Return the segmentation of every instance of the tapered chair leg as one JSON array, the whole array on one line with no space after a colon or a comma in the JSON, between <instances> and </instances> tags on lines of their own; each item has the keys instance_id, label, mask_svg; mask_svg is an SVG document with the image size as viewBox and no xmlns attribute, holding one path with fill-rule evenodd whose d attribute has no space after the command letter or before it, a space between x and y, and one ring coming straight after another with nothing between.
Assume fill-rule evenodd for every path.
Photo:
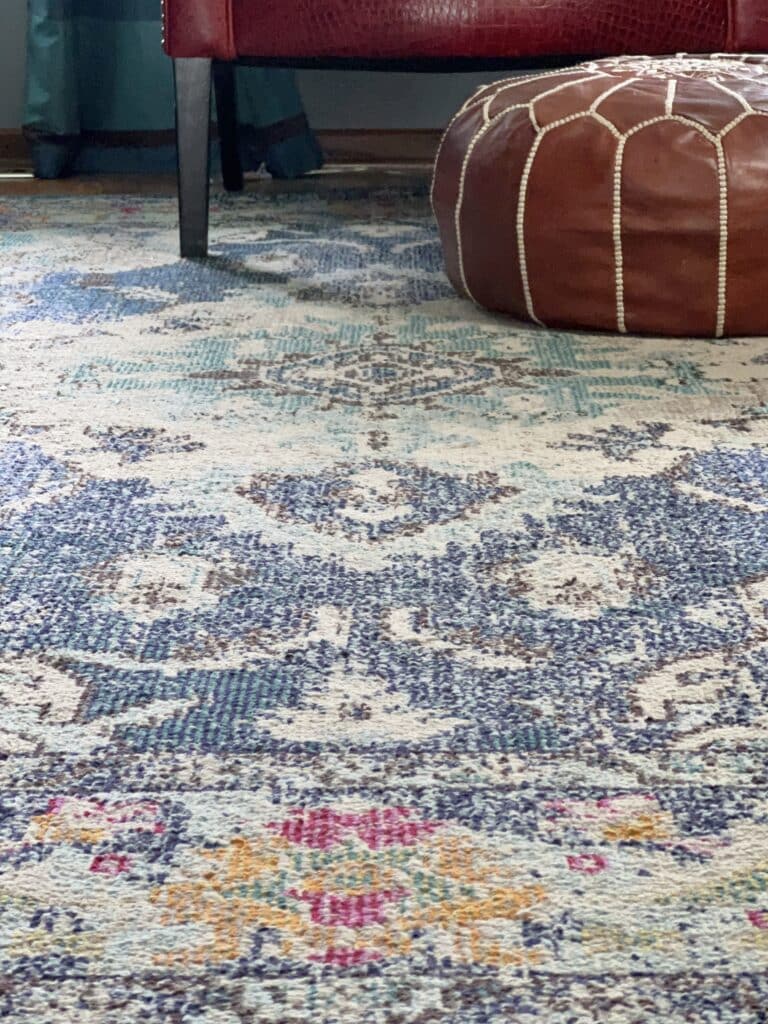
<instances>
[{"instance_id":1,"label":"tapered chair leg","mask_svg":"<svg viewBox=\"0 0 768 1024\"><path fill-rule=\"evenodd\" d=\"M226 190L232 192L242 191L244 182L238 146L237 107L235 65L228 62L215 61L213 68L223 182Z\"/></svg>"},{"instance_id":2,"label":"tapered chair leg","mask_svg":"<svg viewBox=\"0 0 768 1024\"><path fill-rule=\"evenodd\" d=\"M202 257L207 256L210 162L209 147L210 129L211 60L198 58L178 58L174 60L176 97L176 117L181 257Z\"/></svg>"}]
</instances>

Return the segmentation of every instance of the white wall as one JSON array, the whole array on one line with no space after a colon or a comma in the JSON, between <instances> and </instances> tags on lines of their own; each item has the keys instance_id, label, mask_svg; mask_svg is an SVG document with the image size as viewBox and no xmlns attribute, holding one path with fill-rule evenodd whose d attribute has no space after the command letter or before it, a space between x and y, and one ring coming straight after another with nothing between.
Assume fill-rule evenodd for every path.
<instances>
[{"instance_id":1,"label":"white wall","mask_svg":"<svg viewBox=\"0 0 768 1024\"><path fill-rule=\"evenodd\" d=\"M452 113L476 86L494 75L423 75L383 73L305 71L298 74L309 117L317 129L362 128L441 128ZM19 128L22 118L26 0L0 0L0 130Z\"/></svg>"},{"instance_id":2,"label":"white wall","mask_svg":"<svg viewBox=\"0 0 768 1024\"><path fill-rule=\"evenodd\" d=\"M486 74L418 74L355 72L301 71L298 77L309 117L315 127L331 129L347 128L414 129L442 128L470 93L479 85L501 75Z\"/></svg>"}]
</instances>

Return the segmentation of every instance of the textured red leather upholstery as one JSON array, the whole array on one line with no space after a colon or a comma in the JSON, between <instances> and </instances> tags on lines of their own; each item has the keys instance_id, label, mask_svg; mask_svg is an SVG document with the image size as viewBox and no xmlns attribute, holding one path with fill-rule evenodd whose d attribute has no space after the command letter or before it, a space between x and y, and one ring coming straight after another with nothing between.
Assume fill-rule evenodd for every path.
<instances>
[{"instance_id":1,"label":"textured red leather upholstery","mask_svg":"<svg viewBox=\"0 0 768 1024\"><path fill-rule=\"evenodd\" d=\"M731 15L729 39L729 48L743 52L762 52L768 50L768 0L731 0Z\"/></svg>"},{"instance_id":2,"label":"textured red leather upholstery","mask_svg":"<svg viewBox=\"0 0 768 1024\"><path fill-rule=\"evenodd\" d=\"M162 0L164 30L163 41L166 52L174 57L212 57L225 60L232 60L239 54L235 44L232 0Z\"/></svg>"},{"instance_id":3,"label":"textured red leather upholstery","mask_svg":"<svg viewBox=\"0 0 768 1024\"><path fill-rule=\"evenodd\" d=\"M488 58L582 55L610 55L626 53L662 54L680 51L709 52L727 49L729 42L742 50L768 44L768 0L165 0L166 49L172 56L232 58L235 54L246 57L400 59L471 57Z\"/></svg>"}]
</instances>

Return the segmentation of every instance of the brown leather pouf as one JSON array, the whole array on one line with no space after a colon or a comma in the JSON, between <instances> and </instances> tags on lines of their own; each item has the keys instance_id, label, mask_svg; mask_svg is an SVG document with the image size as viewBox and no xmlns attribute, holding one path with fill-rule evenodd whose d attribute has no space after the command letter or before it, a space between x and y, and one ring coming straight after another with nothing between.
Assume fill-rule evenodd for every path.
<instances>
[{"instance_id":1,"label":"brown leather pouf","mask_svg":"<svg viewBox=\"0 0 768 1024\"><path fill-rule=\"evenodd\" d=\"M436 163L432 200L442 237L448 273L456 289L484 307L549 326L578 327L635 333L714 336L768 333L768 61L758 57L679 57L661 59L630 57L590 62L565 70L494 83L474 94L447 129Z\"/></svg>"}]
</instances>

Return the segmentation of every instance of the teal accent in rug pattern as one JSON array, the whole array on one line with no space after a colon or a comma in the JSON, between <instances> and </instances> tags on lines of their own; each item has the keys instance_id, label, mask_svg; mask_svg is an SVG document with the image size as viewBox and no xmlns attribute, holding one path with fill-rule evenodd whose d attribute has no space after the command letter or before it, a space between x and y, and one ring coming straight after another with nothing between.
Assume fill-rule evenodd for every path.
<instances>
[{"instance_id":1,"label":"teal accent in rug pattern","mask_svg":"<svg viewBox=\"0 0 768 1024\"><path fill-rule=\"evenodd\" d=\"M710 342L547 332L490 315L455 297L447 284L426 196L412 191L214 198L210 259L180 262L173 200L100 197L1 201L0 339L0 1017L30 1024L754 1024L768 1019L768 349L764 338Z\"/></svg>"}]
</instances>

